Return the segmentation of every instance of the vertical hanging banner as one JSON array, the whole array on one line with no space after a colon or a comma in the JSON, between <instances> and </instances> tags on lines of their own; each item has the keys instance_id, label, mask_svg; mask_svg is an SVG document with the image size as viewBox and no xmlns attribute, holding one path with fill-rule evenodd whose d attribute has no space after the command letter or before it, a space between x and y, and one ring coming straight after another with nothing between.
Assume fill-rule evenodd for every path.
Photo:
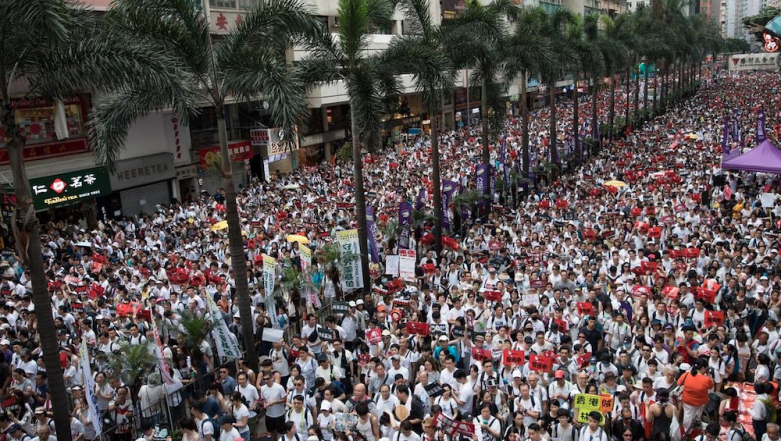
<instances>
[{"instance_id":1,"label":"vertical hanging banner","mask_svg":"<svg viewBox=\"0 0 781 441\"><path fill-rule=\"evenodd\" d=\"M503 178L505 186L505 189L507 189L509 185L508 174L508 168L506 162L506 136L503 136L501 143L501 158L500 160L503 172Z\"/></svg>"},{"instance_id":2,"label":"vertical hanging banner","mask_svg":"<svg viewBox=\"0 0 781 441\"><path fill-rule=\"evenodd\" d=\"M739 114L739 109L733 109L732 128L732 141L737 143L740 142L740 137Z\"/></svg>"},{"instance_id":3,"label":"vertical hanging banner","mask_svg":"<svg viewBox=\"0 0 781 441\"><path fill-rule=\"evenodd\" d=\"M230 331L224 319L222 312L216 304L212 296L207 295L206 298L212 316L216 325L212 331L212 335L216 343L218 355L223 358L230 359L238 359L243 357L235 336Z\"/></svg>"},{"instance_id":4,"label":"vertical hanging banner","mask_svg":"<svg viewBox=\"0 0 781 441\"><path fill-rule=\"evenodd\" d=\"M421 188L418 193L416 200L415 209L417 211L419 211L425 208L425 203L426 193L425 188Z\"/></svg>"},{"instance_id":5,"label":"vertical hanging banner","mask_svg":"<svg viewBox=\"0 0 781 441\"><path fill-rule=\"evenodd\" d=\"M478 191L481 195L485 195L489 188L490 184L489 180L490 166L483 164L479 164L476 169L475 175L477 192ZM486 206L486 199L482 199L477 203L478 207L483 208Z\"/></svg>"},{"instance_id":6,"label":"vertical hanging banner","mask_svg":"<svg viewBox=\"0 0 781 441\"><path fill-rule=\"evenodd\" d=\"M371 262L376 264L380 262L378 252L376 239L379 234L378 229L375 222L375 218L373 208L370 204L366 204L366 219L367 225L369 246L371 258Z\"/></svg>"},{"instance_id":7,"label":"vertical hanging banner","mask_svg":"<svg viewBox=\"0 0 781 441\"><path fill-rule=\"evenodd\" d=\"M342 287L344 291L350 292L364 287L363 275L361 265L360 250L358 233L358 229L350 229L336 232L338 245L339 244L341 256L340 258Z\"/></svg>"},{"instance_id":8,"label":"vertical hanging banner","mask_svg":"<svg viewBox=\"0 0 781 441\"><path fill-rule=\"evenodd\" d=\"M312 253L311 249L306 246L302 244L299 244L300 257L301 261L301 266L302 272L307 272L311 266L312 260Z\"/></svg>"},{"instance_id":9,"label":"vertical hanging banner","mask_svg":"<svg viewBox=\"0 0 781 441\"><path fill-rule=\"evenodd\" d=\"M765 125L766 123L765 118L765 114L763 108L760 108L757 113L757 118L756 141L756 145L760 144L766 140L766 136Z\"/></svg>"},{"instance_id":10,"label":"vertical hanging banner","mask_svg":"<svg viewBox=\"0 0 781 441\"><path fill-rule=\"evenodd\" d=\"M156 324L156 321L153 316L151 319L154 338L155 340L154 345L155 343L155 355L158 361L158 367L160 371L161 375L161 379L168 385L172 385L174 382L167 367L163 353L163 348L159 334Z\"/></svg>"},{"instance_id":11,"label":"vertical hanging banner","mask_svg":"<svg viewBox=\"0 0 781 441\"><path fill-rule=\"evenodd\" d=\"M89 417L97 434L102 432L102 421L98 411L98 402L95 390L95 383L91 371L88 353L88 349L86 344L81 344L80 364L82 368L83 380L82 384L84 385L87 397Z\"/></svg>"},{"instance_id":12,"label":"vertical hanging banner","mask_svg":"<svg viewBox=\"0 0 781 441\"><path fill-rule=\"evenodd\" d=\"M273 257L263 254L263 273L264 289L267 296L271 296L273 294L275 286L275 273L276 261Z\"/></svg>"},{"instance_id":13,"label":"vertical hanging banner","mask_svg":"<svg viewBox=\"0 0 781 441\"><path fill-rule=\"evenodd\" d=\"M730 157L730 148L729 138L730 132L730 119L729 115L724 115L724 130L722 144L722 155L725 159Z\"/></svg>"},{"instance_id":14,"label":"vertical hanging banner","mask_svg":"<svg viewBox=\"0 0 781 441\"><path fill-rule=\"evenodd\" d=\"M415 271L416 257L416 250L399 250L399 276L402 280L415 283L416 279Z\"/></svg>"},{"instance_id":15,"label":"vertical hanging banner","mask_svg":"<svg viewBox=\"0 0 781 441\"><path fill-rule=\"evenodd\" d=\"M448 213L448 208L453 198L458 187L458 183L456 181L446 180L442 180L442 212L440 215L442 219L442 227L444 231L450 231L451 224L450 219Z\"/></svg>"},{"instance_id":16,"label":"vertical hanging banner","mask_svg":"<svg viewBox=\"0 0 781 441\"><path fill-rule=\"evenodd\" d=\"M409 249L409 241L411 232L412 218L412 205L408 202L403 202L399 204L399 225L401 228L401 234L399 240L399 249Z\"/></svg>"}]
</instances>

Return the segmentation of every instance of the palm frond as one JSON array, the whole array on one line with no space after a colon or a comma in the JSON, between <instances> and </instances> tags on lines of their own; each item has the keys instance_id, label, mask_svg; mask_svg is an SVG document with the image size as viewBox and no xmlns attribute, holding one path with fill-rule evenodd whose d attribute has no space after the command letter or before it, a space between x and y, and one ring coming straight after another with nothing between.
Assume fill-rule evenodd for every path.
<instances>
[{"instance_id":1,"label":"palm frond","mask_svg":"<svg viewBox=\"0 0 781 441\"><path fill-rule=\"evenodd\" d=\"M250 100L257 95L261 95L269 102L271 115L277 126L282 128L285 133L284 140L294 141L296 133L296 125L304 131L309 111L305 93L306 89L304 82L293 68L275 51L246 46L235 51L230 57L223 60L221 64L224 76L223 86L225 89L224 96L230 91L234 95Z\"/></svg>"},{"instance_id":2,"label":"palm frond","mask_svg":"<svg viewBox=\"0 0 781 441\"><path fill-rule=\"evenodd\" d=\"M146 341L136 344L131 344L127 341L121 341L118 345L120 349L119 354L110 353L108 361L112 371L117 374L124 384L132 387L137 385L139 380L147 376L157 363L157 359L152 349L151 342Z\"/></svg>"},{"instance_id":3,"label":"palm frond","mask_svg":"<svg viewBox=\"0 0 781 441\"><path fill-rule=\"evenodd\" d=\"M185 309L180 313L180 334L188 347L196 347L203 341L208 338L211 332L217 324L215 320L199 317L189 310Z\"/></svg>"},{"instance_id":4,"label":"palm frond","mask_svg":"<svg viewBox=\"0 0 781 441\"><path fill-rule=\"evenodd\" d=\"M399 2L399 6L407 19L411 34L418 35L428 38L433 36L435 31L429 7L429 2L426 0L403 0Z\"/></svg>"},{"instance_id":5,"label":"palm frond","mask_svg":"<svg viewBox=\"0 0 781 441\"><path fill-rule=\"evenodd\" d=\"M339 37L338 44L342 53L350 60L354 60L361 57L361 52L366 48L366 39L369 32L370 20L368 2L365 0L339 0L338 15L340 25L339 30Z\"/></svg>"}]
</instances>

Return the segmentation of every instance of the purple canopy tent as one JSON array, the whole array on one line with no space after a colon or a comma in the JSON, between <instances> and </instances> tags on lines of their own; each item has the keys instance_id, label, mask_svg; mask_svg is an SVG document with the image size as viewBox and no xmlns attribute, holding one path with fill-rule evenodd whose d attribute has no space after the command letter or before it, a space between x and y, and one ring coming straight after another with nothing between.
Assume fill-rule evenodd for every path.
<instances>
[{"instance_id":1,"label":"purple canopy tent","mask_svg":"<svg viewBox=\"0 0 781 441\"><path fill-rule=\"evenodd\" d=\"M781 151L766 139L757 147L741 155L723 161L722 166L723 170L744 171L750 171L768 173L781 174Z\"/></svg>"}]
</instances>

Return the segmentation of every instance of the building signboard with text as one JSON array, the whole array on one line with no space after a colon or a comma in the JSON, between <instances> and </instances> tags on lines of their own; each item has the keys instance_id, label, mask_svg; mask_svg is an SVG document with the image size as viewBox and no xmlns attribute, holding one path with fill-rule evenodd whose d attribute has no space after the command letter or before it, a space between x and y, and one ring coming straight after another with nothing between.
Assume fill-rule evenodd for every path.
<instances>
[{"instance_id":1,"label":"building signboard with text","mask_svg":"<svg viewBox=\"0 0 781 441\"><path fill-rule=\"evenodd\" d=\"M76 203L83 200L108 195L112 192L109 173L105 167L97 167L31 179L29 180L33 202L36 210L43 210Z\"/></svg>"}]
</instances>

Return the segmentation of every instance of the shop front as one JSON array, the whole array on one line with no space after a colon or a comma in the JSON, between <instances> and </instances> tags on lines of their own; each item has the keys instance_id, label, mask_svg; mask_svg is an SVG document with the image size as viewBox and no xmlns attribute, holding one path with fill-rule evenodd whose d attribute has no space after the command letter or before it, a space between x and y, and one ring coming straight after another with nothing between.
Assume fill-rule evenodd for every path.
<instances>
[{"instance_id":1,"label":"shop front","mask_svg":"<svg viewBox=\"0 0 781 441\"><path fill-rule=\"evenodd\" d=\"M221 169L222 159L219 145L198 149L199 161L199 172L201 176L201 190L213 195L219 189L224 187L224 185ZM228 143L232 168L234 184L238 192L240 186L244 187L248 184L247 173L247 162L252 156L252 145L250 140L239 140Z\"/></svg>"},{"instance_id":2,"label":"shop front","mask_svg":"<svg viewBox=\"0 0 781 441\"><path fill-rule=\"evenodd\" d=\"M157 205L167 205L171 203L171 181L176 177L176 173L172 153L160 153L151 155L119 161L116 172L110 174L111 186L117 197L112 198L109 212L114 218L122 215L131 217L143 213L151 213L157 210Z\"/></svg>"},{"instance_id":3,"label":"shop front","mask_svg":"<svg viewBox=\"0 0 781 441\"><path fill-rule=\"evenodd\" d=\"M84 153L90 151L86 137L85 122L91 105L89 95L77 95L56 103L43 99L18 100L13 102L14 115L19 130L26 140L26 144L23 154L25 162ZM0 165L7 165L11 161L6 150L0 148ZM4 147L6 140L5 129L0 125L0 147Z\"/></svg>"},{"instance_id":4,"label":"shop front","mask_svg":"<svg viewBox=\"0 0 781 441\"><path fill-rule=\"evenodd\" d=\"M316 166L326 159L326 145L330 143L338 143L346 138L346 129L339 129L326 132L309 135L302 137L301 142L301 147L297 152L299 164L303 166Z\"/></svg>"},{"instance_id":5,"label":"shop front","mask_svg":"<svg viewBox=\"0 0 781 441\"><path fill-rule=\"evenodd\" d=\"M112 194L110 177L106 167L94 167L29 179L31 194L35 210L43 215L41 220L45 221L49 218L65 218L71 213L89 220L95 220L97 215L97 201L104 202ZM102 209L103 215L106 211Z\"/></svg>"},{"instance_id":6,"label":"shop front","mask_svg":"<svg viewBox=\"0 0 781 441\"><path fill-rule=\"evenodd\" d=\"M198 177L198 166L194 164L178 167L175 169L176 179L172 188L174 196L174 198L180 201L187 201L197 199L200 193L200 187Z\"/></svg>"}]
</instances>

